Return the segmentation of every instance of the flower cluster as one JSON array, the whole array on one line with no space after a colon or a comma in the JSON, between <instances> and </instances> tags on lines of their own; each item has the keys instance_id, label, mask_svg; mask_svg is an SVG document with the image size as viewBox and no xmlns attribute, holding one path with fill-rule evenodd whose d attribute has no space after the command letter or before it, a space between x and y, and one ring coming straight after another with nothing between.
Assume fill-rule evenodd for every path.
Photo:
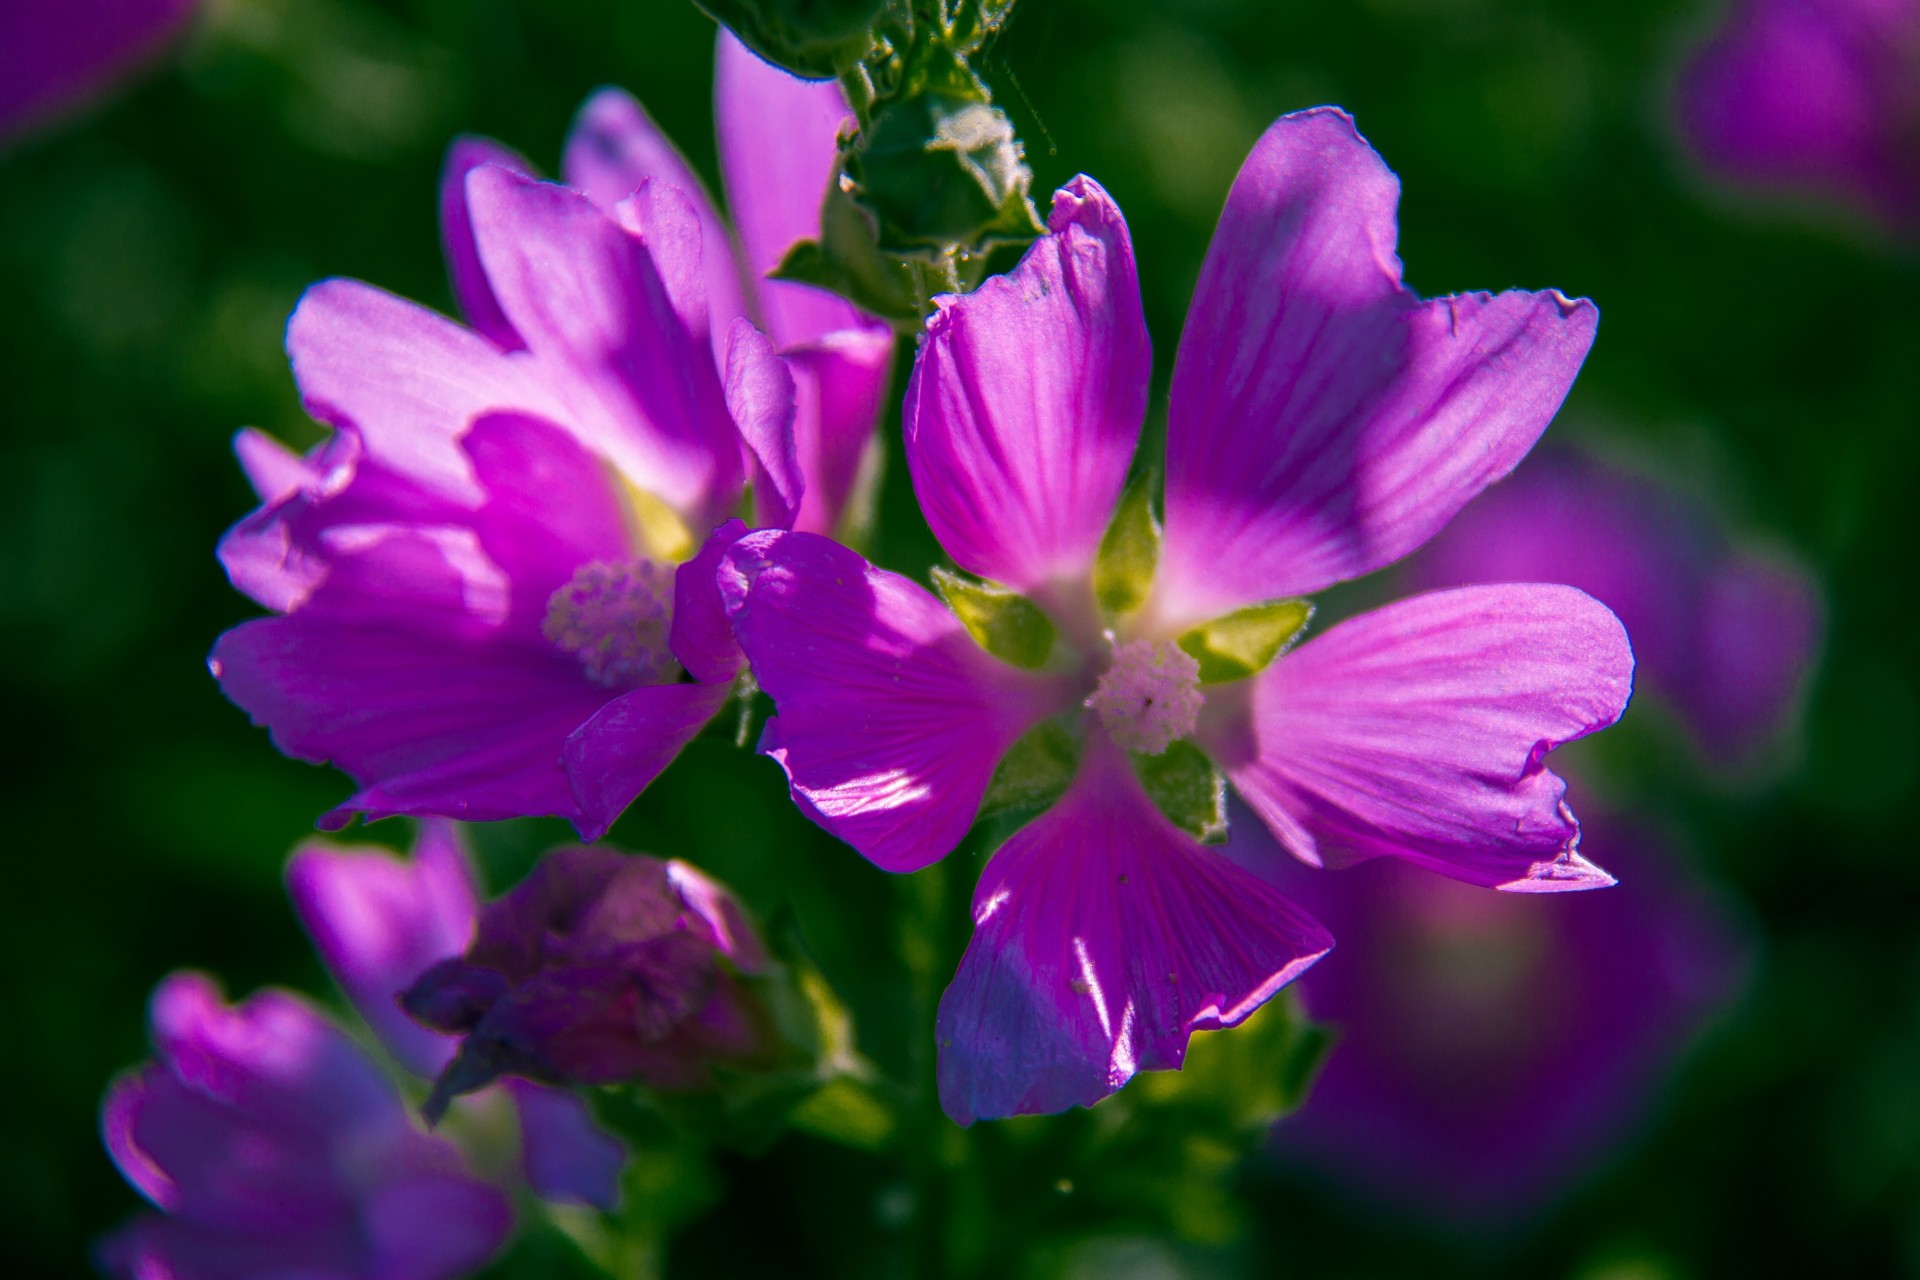
<instances>
[{"instance_id":1,"label":"flower cluster","mask_svg":"<svg viewBox=\"0 0 1920 1280\"><path fill-rule=\"evenodd\" d=\"M360 1050L298 1000L270 993L226 1013L198 979L171 979L156 1007L157 1065L108 1100L108 1139L124 1171L171 1217L139 1223L107 1251L117 1267L142 1249L182 1271L236 1206L267 1204L351 1259L338 1272L433 1278L479 1264L509 1228L502 1187L611 1206L623 1154L567 1087L636 1085L653 1094L716 1094L743 1077L817 1084L853 1058L839 1032L798 1033L768 948L730 893L692 867L592 845L727 703L773 702L757 749L780 764L799 810L886 872L914 873L962 847L985 814L1023 813L972 889L973 936L934 1017L939 1103L958 1124L1096 1104L1141 1071L1180 1068L1193 1031L1233 1028L1330 951L1335 936L1285 893L1225 855L1229 791L1292 857L1315 869L1381 856L1475 887L1528 894L1606 887L1546 756L1621 717L1635 661L1615 614L1558 574L1505 573L1387 604L1306 639L1315 594L1408 557L1527 455L1566 397L1596 332L1596 308L1551 290L1417 297L1395 258L1398 180L1340 110L1283 116L1259 139L1228 195L1174 360L1163 451L1141 451L1153 363L1130 232L1116 202L1086 175L1057 191L1046 227L1010 272L927 301L903 408L903 452L920 510L954 569L933 567L933 590L863 558L894 341L888 327L825 290L769 277L797 245L827 236L850 125L841 88L787 77L722 34L716 94L730 222L633 98L604 89L580 110L556 183L491 141L456 142L439 195L446 258L464 324L354 280L316 284L293 313L286 344L305 407L331 434L304 456L248 431L236 449L261 503L218 547L231 582L270 613L222 635L209 663L223 690L291 756L337 765L358 787L320 825L408 814L424 824L414 857L310 845L288 871L297 910L343 990L396 1061L431 1084L426 1119L510 1105L519 1122L520 1173L472 1172L448 1141L419 1132ZM565 818L589 844L548 852L524 881L484 908L449 821ZM257 1150L270 1174L251 1190L167 1144L218 1107L236 1160ZM421 1256L389 1259L385 1224L462 1196L461 1233L408 1240ZM1736 720L1758 695L1732 685L1709 700ZM205 1273L256 1273L266 1264L236 1254Z\"/></svg>"}]
</instances>

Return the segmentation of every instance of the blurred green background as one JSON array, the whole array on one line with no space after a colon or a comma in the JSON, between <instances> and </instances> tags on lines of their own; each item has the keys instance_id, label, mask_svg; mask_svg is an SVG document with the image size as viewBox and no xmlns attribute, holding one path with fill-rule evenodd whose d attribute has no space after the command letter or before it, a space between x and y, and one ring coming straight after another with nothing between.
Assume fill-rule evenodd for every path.
<instances>
[{"instance_id":1,"label":"blurred green background","mask_svg":"<svg viewBox=\"0 0 1920 1280\"><path fill-rule=\"evenodd\" d=\"M1920 864L1908 823L1920 769L1911 536L1920 416L1920 262L1838 214L1748 204L1697 179L1671 135L1665 97L1686 44L1713 20L1714 0L1365 0L1312 4L1291 0L1028 0L985 66L1026 140L1041 194L1082 169L1110 188L1132 221L1162 391L1188 296L1225 189L1255 136L1281 111L1341 103L1404 180L1401 251L1419 291L1553 286L1600 302L1601 337L1553 433L1604 440L1710 499L1737 529L1797 549L1827 592L1828 636L1793 765L1763 782L1715 783L1685 770L1641 770L1638 800L1680 825L1703 868L1751 909L1759 950L1748 991L1684 1061L1642 1128L1539 1217L1496 1232L1406 1220L1259 1164L1240 1176L1237 1237L1202 1248L1121 1244L1079 1260L1082 1274L1453 1275L1699 1278L1804 1267L1826 1275L1920 1274ZM280 345L284 320L307 282L343 273L449 309L434 221L435 173L452 134L483 131L552 170L573 108L597 84L628 86L711 177L711 25L682 0L219 0L174 63L91 115L0 154L1 578L8 884L0 964L8 979L0 1273L84 1273L86 1243L137 1206L96 1143L94 1109L109 1076L145 1056L144 1000L157 978L180 965L218 972L235 995L272 982L334 999L280 892L282 856L348 788L337 774L284 760L215 690L203 658L217 632L251 614L213 562L214 539L252 504L227 445L243 423L309 443ZM849 994L868 1053L901 1071L932 1035L899 956L906 891L795 815L774 766L704 739L621 822L615 842L702 862L763 909L791 901L828 973ZM793 1136L758 1163L727 1160L675 1255L675 1274L846 1274L842 1259L892 1230L887 1171L821 1142ZM878 558L918 575L931 554L894 466ZM524 822L476 834L498 888L563 830ZM1143 1238L1181 1215L1163 1205L1140 1219ZM1004 1246L1047 1266L1040 1236ZM399 844L408 832L391 822L367 837Z\"/></svg>"}]
</instances>

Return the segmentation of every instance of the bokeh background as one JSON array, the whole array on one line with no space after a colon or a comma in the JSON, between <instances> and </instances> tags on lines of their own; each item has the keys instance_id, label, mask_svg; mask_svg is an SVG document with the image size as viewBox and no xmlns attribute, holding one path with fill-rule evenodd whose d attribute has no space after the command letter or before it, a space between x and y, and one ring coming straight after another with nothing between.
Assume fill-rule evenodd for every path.
<instances>
[{"instance_id":1,"label":"bokeh background","mask_svg":"<svg viewBox=\"0 0 1920 1280\"><path fill-rule=\"evenodd\" d=\"M1721 893L1745 942L1744 976L1641 1109L1618 1119L1609 1142L1510 1214L1462 1215L1345 1188L1288 1155L1286 1131L1240 1176L1228 1221L1163 1205L1076 1265L1084 1275L1556 1275L1681 1279L1797 1268L1845 1275L1920 1274L1920 872L1910 820L1920 763L1912 491L1920 469L1920 258L1849 215L1809 201L1754 201L1702 179L1675 138L1668 102L1685 51L1716 19L1717 0L1193 0L1028 0L985 66L1025 138L1041 193L1084 169L1113 191L1133 225L1162 393L1189 292L1227 184L1259 130L1284 110L1342 103L1404 180L1400 250L1421 292L1549 285L1597 299L1604 317L1595 351L1552 432L1697 494L1745 541L1799 556L1825 596L1825 627L1802 718L1757 766L1733 775L1700 766L1656 709L1637 706L1592 766L1615 806L1658 815L1686 872ZM213 637L251 612L213 562L214 539L252 504L227 442L246 423L310 443L280 348L284 319L309 281L344 273L448 309L434 221L435 174L454 133L487 132L551 169L572 110L595 85L630 87L711 178L711 25L684 0L215 0L169 62L88 115L0 151L0 626L7 876L0 959L7 982L0 1121L0 1273L85 1274L87 1243L137 1205L95 1140L95 1106L109 1076L145 1056L144 1001L157 978L183 964L220 973L235 995L271 982L334 998L280 889L284 854L348 788L338 774L285 760L220 697L203 664ZM904 890L793 813L776 769L717 737L700 741L615 829L617 843L701 862L763 909L790 902L877 1061L907 1071L932 1020L911 998ZM801 1135L684 1193L697 1207L673 1258L675 1274L847 1274L844 1260L893 1229L887 1169ZM885 489L878 559L917 574L933 556L897 465ZM503 888L564 830L531 821L476 832L489 880ZM1049 1267L1043 1209L1003 1249ZM564 1274L530 1245L501 1263L500 1274ZM362 838L404 844L404 824L387 823Z\"/></svg>"}]
</instances>

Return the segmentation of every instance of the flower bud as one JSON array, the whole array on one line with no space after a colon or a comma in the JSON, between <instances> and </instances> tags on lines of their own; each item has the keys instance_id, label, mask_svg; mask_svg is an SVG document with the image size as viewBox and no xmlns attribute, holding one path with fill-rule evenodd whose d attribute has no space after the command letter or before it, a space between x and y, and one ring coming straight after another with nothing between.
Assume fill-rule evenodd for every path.
<instances>
[{"instance_id":1,"label":"flower bud","mask_svg":"<svg viewBox=\"0 0 1920 1280\"><path fill-rule=\"evenodd\" d=\"M463 956L443 961L421 975L399 999L406 1012L425 1027L464 1037L456 1055L440 1075L424 1112L436 1121L452 1098L507 1074L553 1084L608 1084L631 1080L668 1092L710 1088L715 1064L749 1067L777 1056L777 1041L766 1012L740 979L767 968L766 952L728 892L687 865L598 847L570 847L548 854L525 881L481 911L474 941Z\"/></svg>"}]
</instances>

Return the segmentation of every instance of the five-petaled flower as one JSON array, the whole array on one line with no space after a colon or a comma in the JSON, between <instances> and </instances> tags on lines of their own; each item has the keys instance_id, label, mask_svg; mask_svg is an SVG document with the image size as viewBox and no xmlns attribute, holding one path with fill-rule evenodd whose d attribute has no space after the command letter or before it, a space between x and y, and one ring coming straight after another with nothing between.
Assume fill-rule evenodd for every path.
<instances>
[{"instance_id":1,"label":"five-petaled flower","mask_svg":"<svg viewBox=\"0 0 1920 1280\"><path fill-rule=\"evenodd\" d=\"M1332 945L1326 932L1278 893L1199 843L1196 812L1221 810L1219 769L1292 854L1310 863L1386 853L1471 883L1520 891L1579 889L1612 882L1577 852L1578 830L1545 754L1619 718L1630 692L1632 654L1613 614L1576 589L1550 585L1476 587L1417 596L1354 619L1288 652L1310 611L1299 598L1409 554L1526 454L1562 402L1593 338L1595 308L1548 291L1419 299L1402 285L1394 248L1397 181L1340 111L1324 109L1282 118L1261 139L1235 182L1201 276L1174 370L1167 428L1164 534L1128 474L1146 410L1150 355L1127 228L1105 191L1082 176L1056 195L1049 230L1014 271L965 297L942 299L922 344L906 402L906 449L916 492L934 533L958 567L990 582L940 579L953 608L823 537L779 531L750 534L726 555L721 584L740 642L779 709L762 738L806 812L884 869L909 872L945 856L968 832L998 772L1015 783L1032 758L1074 757L1064 795L993 854L974 893L975 934L937 1018L942 1105L959 1122L1096 1102L1141 1069L1178 1067L1191 1031L1235 1025Z\"/></svg>"},{"instance_id":2,"label":"five-petaled flower","mask_svg":"<svg viewBox=\"0 0 1920 1280\"><path fill-rule=\"evenodd\" d=\"M281 616L243 624L220 639L210 662L225 691L296 757L334 762L361 785L322 825L340 826L356 811L484 818L564 816L588 839L600 835L728 698L741 661L712 588L715 559L745 526L732 518L750 482L758 525L833 528L853 487L887 374L888 337L836 299L805 287L746 280L729 235L682 161L631 99L607 90L588 102L566 150L567 187L534 179L519 158L491 143L463 139L450 154L440 207L454 288L471 329L356 281L328 280L307 293L289 325L288 350L308 410L335 432L305 458L251 432L237 446L263 506L225 536L219 556L236 586ZM800 83L725 42L719 59L722 138L753 270L815 227L842 108L832 87ZM785 354L747 316L763 317Z\"/></svg>"}]
</instances>

